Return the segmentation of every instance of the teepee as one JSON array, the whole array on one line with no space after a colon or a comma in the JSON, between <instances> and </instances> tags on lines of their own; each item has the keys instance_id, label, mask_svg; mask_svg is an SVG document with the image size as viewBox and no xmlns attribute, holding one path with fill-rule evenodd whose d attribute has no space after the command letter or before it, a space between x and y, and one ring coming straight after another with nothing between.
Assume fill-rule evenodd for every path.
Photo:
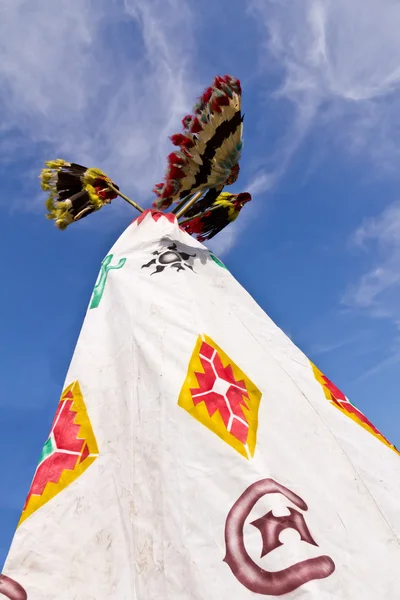
<instances>
[{"instance_id":1,"label":"teepee","mask_svg":"<svg viewBox=\"0 0 400 600\"><path fill-rule=\"evenodd\" d=\"M0 594L11 600L232 600L282 596L290 600L393 600L399 596L400 532L400 460L398 451L318 368L280 331L213 253L188 233L173 214L147 209L128 227L103 260L48 438L44 445L0 581ZM81 197L87 205L103 191L94 172ZM72 202L59 218L70 219L69 207L78 208ZM198 193L189 186L188 198ZM177 191L172 201L183 202Z\"/></svg>"}]
</instances>

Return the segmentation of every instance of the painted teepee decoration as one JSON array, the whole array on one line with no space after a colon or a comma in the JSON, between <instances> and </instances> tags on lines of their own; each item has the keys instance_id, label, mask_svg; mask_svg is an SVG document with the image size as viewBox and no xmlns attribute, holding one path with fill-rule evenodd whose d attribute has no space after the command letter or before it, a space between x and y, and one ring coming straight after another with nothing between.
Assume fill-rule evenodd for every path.
<instances>
[{"instance_id":1,"label":"painted teepee decoration","mask_svg":"<svg viewBox=\"0 0 400 600\"><path fill-rule=\"evenodd\" d=\"M78 381L75 381L66 388L61 395L49 436L44 445L34 477L21 515L20 524L74 481L90 466L99 455L99 451Z\"/></svg>"},{"instance_id":2,"label":"painted teepee decoration","mask_svg":"<svg viewBox=\"0 0 400 600\"><path fill-rule=\"evenodd\" d=\"M348 399L275 325L221 263L196 237L210 237L222 229L232 207L218 204L227 181L220 176L199 189L183 177L173 194L160 188L159 201L177 205L176 214L146 209L126 230L103 259L72 361L59 399L55 399L53 423L39 460L0 581L0 595L12 600L64 600L92 598L98 600L156 600L173 599L220 600L282 597L291 600L373 600L399 597L400 519L396 501L400 496L400 453ZM220 78L201 101L195 118L185 124L188 143L180 149L202 148L204 133L229 122L224 111L230 109L240 123L239 87ZM79 199L89 204L118 188L103 174L90 184L85 167L76 181ZM55 179L50 182L54 202L65 202L65 197L55 196L66 186L57 162ZM227 138L213 138L222 154L233 145L239 153L236 128ZM64 223L80 215L76 196L60 215ZM228 167L236 174L236 154ZM219 172L210 158L211 177Z\"/></svg>"}]
</instances>

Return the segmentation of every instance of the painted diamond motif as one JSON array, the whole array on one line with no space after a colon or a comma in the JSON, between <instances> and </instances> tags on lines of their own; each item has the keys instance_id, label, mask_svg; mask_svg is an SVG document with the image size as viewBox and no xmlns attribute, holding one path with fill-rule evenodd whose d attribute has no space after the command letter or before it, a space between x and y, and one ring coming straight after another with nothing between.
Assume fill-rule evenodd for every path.
<instances>
[{"instance_id":1,"label":"painted diamond motif","mask_svg":"<svg viewBox=\"0 0 400 600\"><path fill-rule=\"evenodd\" d=\"M258 411L261 398L261 392L234 362L207 336L199 336L189 364L188 373L177 403L196 419L216 434L246 458L254 455L258 423Z\"/></svg>"},{"instance_id":2,"label":"painted diamond motif","mask_svg":"<svg viewBox=\"0 0 400 600\"><path fill-rule=\"evenodd\" d=\"M49 437L45 443L38 464L25 504L20 520L19 525L34 512L46 503L81 475L95 460L100 455L78 381L76 381L64 390L57 408Z\"/></svg>"},{"instance_id":3,"label":"painted diamond motif","mask_svg":"<svg viewBox=\"0 0 400 600\"><path fill-rule=\"evenodd\" d=\"M325 396L331 404L341 411L344 414L377 438L380 441L400 455L400 453L395 446L390 443L368 419L360 410L356 408L340 390L311 362L311 366L315 377L322 387Z\"/></svg>"}]
</instances>

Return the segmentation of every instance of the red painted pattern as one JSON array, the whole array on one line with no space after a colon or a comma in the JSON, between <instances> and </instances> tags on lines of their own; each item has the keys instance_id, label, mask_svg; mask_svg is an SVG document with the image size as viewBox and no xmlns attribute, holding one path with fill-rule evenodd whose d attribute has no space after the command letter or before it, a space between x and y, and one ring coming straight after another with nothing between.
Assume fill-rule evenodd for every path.
<instances>
[{"instance_id":1,"label":"red painted pattern","mask_svg":"<svg viewBox=\"0 0 400 600\"><path fill-rule=\"evenodd\" d=\"M352 414L358 418L365 427L369 429L382 438L390 445L390 443L372 423L368 419L363 413L352 404L349 401L346 397L327 377L323 375L324 384L326 388L330 393L332 402L333 402L346 412Z\"/></svg>"},{"instance_id":2,"label":"red painted pattern","mask_svg":"<svg viewBox=\"0 0 400 600\"><path fill-rule=\"evenodd\" d=\"M48 482L58 483L64 470L73 470L78 462L83 462L89 453L85 440L78 438L80 429L80 425L75 423L75 419L77 414L73 409L73 395L70 390L61 400L58 406L49 437L52 437L56 450L41 462L37 469L26 500L24 508L24 511L32 495L36 495L41 496Z\"/></svg>"},{"instance_id":3,"label":"red painted pattern","mask_svg":"<svg viewBox=\"0 0 400 600\"><path fill-rule=\"evenodd\" d=\"M156 223L160 218L165 217L170 223L174 224L176 221L176 216L172 213L165 213L152 209L148 209L143 211L140 216L133 220L132 223L136 223L139 226L143 221L149 213Z\"/></svg>"},{"instance_id":4,"label":"red painted pattern","mask_svg":"<svg viewBox=\"0 0 400 600\"><path fill-rule=\"evenodd\" d=\"M249 424L243 408L248 408L245 399L249 397L244 381L236 381L231 364L224 367L221 359L215 349L204 341L199 354L204 373L195 373L200 388L190 390L195 407L202 402L206 405L208 413L211 418L218 410L228 432L245 445L247 441L249 430Z\"/></svg>"}]
</instances>

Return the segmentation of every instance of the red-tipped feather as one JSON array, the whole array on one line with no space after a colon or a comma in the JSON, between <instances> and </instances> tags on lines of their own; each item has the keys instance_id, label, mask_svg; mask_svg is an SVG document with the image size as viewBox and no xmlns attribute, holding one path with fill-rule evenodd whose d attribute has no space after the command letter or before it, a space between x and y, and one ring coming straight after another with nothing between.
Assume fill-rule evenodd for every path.
<instances>
[{"instance_id":1,"label":"red-tipped feather","mask_svg":"<svg viewBox=\"0 0 400 600\"><path fill-rule=\"evenodd\" d=\"M200 132L202 130L202 126L198 118L196 117L195 117L192 122L190 129L191 133L195 134Z\"/></svg>"},{"instance_id":2,"label":"red-tipped feather","mask_svg":"<svg viewBox=\"0 0 400 600\"><path fill-rule=\"evenodd\" d=\"M226 83L237 93L241 94L241 83L239 79L236 79L229 76L226 76Z\"/></svg>"},{"instance_id":3,"label":"red-tipped feather","mask_svg":"<svg viewBox=\"0 0 400 600\"><path fill-rule=\"evenodd\" d=\"M189 129L190 127L190 125L193 119L193 116L191 115L187 115L182 119L182 123L183 127Z\"/></svg>"},{"instance_id":4,"label":"red-tipped feather","mask_svg":"<svg viewBox=\"0 0 400 600\"><path fill-rule=\"evenodd\" d=\"M168 155L168 161L170 165L175 165L180 166L184 165L186 161L184 157L179 156L175 153L174 152Z\"/></svg>"},{"instance_id":5,"label":"red-tipped feather","mask_svg":"<svg viewBox=\"0 0 400 600\"><path fill-rule=\"evenodd\" d=\"M211 108L214 113L221 113L222 111L220 105L219 105L216 100L218 99L213 99L211 103Z\"/></svg>"},{"instance_id":6,"label":"red-tipped feather","mask_svg":"<svg viewBox=\"0 0 400 600\"><path fill-rule=\"evenodd\" d=\"M160 197L165 184L163 183L159 183L155 185L152 191L159 197Z\"/></svg>"},{"instance_id":7,"label":"red-tipped feather","mask_svg":"<svg viewBox=\"0 0 400 600\"><path fill-rule=\"evenodd\" d=\"M201 101L199 101L194 107L194 113L197 114L201 114L205 106L203 102Z\"/></svg>"},{"instance_id":8,"label":"red-tipped feather","mask_svg":"<svg viewBox=\"0 0 400 600\"><path fill-rule=\"evenodd\" d=\"M218 106L225 106L229 105L229 98L228 96L224 94L225 95L217 96L215 99L215 101Z\"/></svg>"},{"instance_id":9,"label":"red-tipped feather","mask_svg":"<svg viewBox=\"0 0 400 600\"><path fill-rule=\"evenodd\" d=\"M185 174L183 170L176 166L172 165L171 165L168 172L168 179L180 179L185 177Z\"/></svg>"},{"instance_id":10,"label":"red-tipped feather","mask_svg":"<svg viewBox=\"0 0 400 600\"><path fill-rule=\"evenodd\" d=\"M167 182L163 190L161 197L165 199L168 198L174 194L177 187L170 182Z\"/></svg>"},{"instance_id":11,"label":"red-tipped feather","mask_svg":"<svg viewBox=\"0 0 400 600\"><path fill-rule=\"evenodd\" d=\"M214 87L218 88L216 89L221 89L223 83L225 83L225 79L224 78L220 76L216 76L214 79Z\"/></svg>"},{"instance_id":12,"label":"red-tipped feather","mask_svg":"<svg viewBox=\"0 0 400 600\"><path fill-rule=\"evenodd\" d=\"M210 100L213 93L213 89L212 87L208 87L204 92L201 98L202 103L206 103Z\"/></svg>"},{"instance_id":13,"label":"red-tipped feather","mask_svg":"<svg viewBox=\"0 0 400 600\"><path fill-rule=\"evenodd\" d=\"M163 200L163 202L161 204L157 199L152 205L152 207L158 211L161 209L166 210L171 206L172 202L172 200Z\"/></svg>"},{"instance_id":14,"label":"red-tipped feather","mask_svg":"<svg viewBox=\"0 0 400 600\"><path fill-rule=\"evenodd\" d=\"M176 146L180 146L185 138L186 137L182 134L178 133L171 136L170 137L171 142Z\"/></svg>"},{"instance_id":15,"label":"red-tipped feather","mask_svg":"<svg viewBox=\"0 0 400 600\"><path fill-rule=\"evenodd\" d=\"M175 146L180 146L183 148L189 148L194 146L194 141L187 136L179 133L171 136L170 138L172 142Z\"/></svg>"}]
</instances>

